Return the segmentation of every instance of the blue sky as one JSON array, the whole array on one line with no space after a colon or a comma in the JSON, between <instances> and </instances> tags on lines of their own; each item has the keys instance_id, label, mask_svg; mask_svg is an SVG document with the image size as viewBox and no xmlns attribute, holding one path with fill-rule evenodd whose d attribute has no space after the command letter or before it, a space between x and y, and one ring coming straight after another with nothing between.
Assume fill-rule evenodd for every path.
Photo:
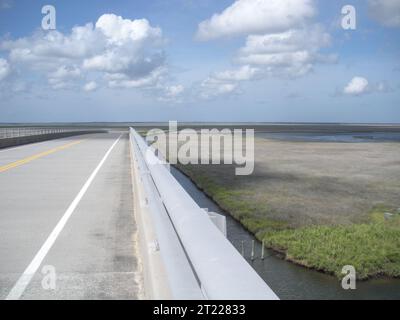
<instances>
[{"instance_id":1,"label":"blue sky","mask_svg":"<svg viewBox=\"0 0 400 320\"><path fill-rule=\"evenodd\" d=\"M339 1L307 0L165 0L141 1L115 0L65 1L0 0L0 122L87 121L252 121L309 122L400 122L400 0ZM355 30L344 30L341 26L341 8L349 3L356 9L357 26ZM49 4L56 8L56 30L42 30L42 7Z\"/></svg>"}]
</instances>

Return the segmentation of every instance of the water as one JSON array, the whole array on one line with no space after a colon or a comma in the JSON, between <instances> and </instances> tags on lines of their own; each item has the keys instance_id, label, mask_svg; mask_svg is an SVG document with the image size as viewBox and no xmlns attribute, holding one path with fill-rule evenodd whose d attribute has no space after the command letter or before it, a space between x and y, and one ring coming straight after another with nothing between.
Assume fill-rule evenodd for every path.
<instances>
[{"instance_id":1,"label":"water","mask_svg":"<svg viewBox=\"0 0 400 320\"><path fill-rule=\"evenodd\" d=\"M283 133L261 132L257 132L257 136L263 138L273 139L287 141L319 142L334 142L355 143L370 142L400 142L400 132L379 132L357 133L325 133L311 132L307 133L301 132L288 132Z\"/></svg>"},{"instance_id":2,"label":"water","mask_svg":"<svg viewBox=\"0 0 400 320\"><path fill-rule=\"evenodd\" d=\"M340 281L335 277L302 267L286 261L278 257L275 253L270 250L265 250L265 259L261 261L261 244L235 220L220 209L217 204L210 199L201 191L185 176L175 168L171 168L171 172L180 183L196 202L200 207L209 209L209 211L220 213L227 217L227 230L228 238L240 253L243 241L245 249L244 255L246 259L277 295L282 299L400 299L400 279L375 279L363 282L358 281L356 290L346 290L342 289ZM254 239L256 242L255 251L256 259L251 262L251 244Z\"/></svg>"}]
</instances>

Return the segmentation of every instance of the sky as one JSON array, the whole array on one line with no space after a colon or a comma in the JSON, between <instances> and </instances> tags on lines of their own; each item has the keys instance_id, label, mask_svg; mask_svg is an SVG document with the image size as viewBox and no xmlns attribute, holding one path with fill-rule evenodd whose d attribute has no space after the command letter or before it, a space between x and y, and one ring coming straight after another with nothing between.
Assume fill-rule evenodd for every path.
<instances>
[{"instance_id":1,"label":"sky","mask_svg":"<svg viewBox=\"0 0 400 320\"><path fill-rule=\"evenodd\" d=\"M88 0L84 1L66 0L46 1L24 0L0 0L0 122L168 121L263 122L339 122L362 123L400 123L400 0L188 0ZM42 8L50 4L55 10L54 30L47 12L42 13Z\"/></svg>"}]
</instances>

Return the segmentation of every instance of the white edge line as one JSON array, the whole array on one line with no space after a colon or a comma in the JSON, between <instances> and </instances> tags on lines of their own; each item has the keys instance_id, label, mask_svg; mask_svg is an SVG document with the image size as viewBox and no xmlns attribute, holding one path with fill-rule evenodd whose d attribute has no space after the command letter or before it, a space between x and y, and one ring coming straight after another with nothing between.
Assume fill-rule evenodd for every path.
<instances>
[{"instance_id":1,"label":"white edge line","mask_svg":"<svg viewBox=\"0 0 400 320\"><path fill-rule=\"evenodd\" d=\"M77 206L89 187L102 166L108 157L114 147L120 139L122 135L122 133L109 149L83 186L53 230L34 258L25 270L7 296L6 300L18 300L22 295L32 279L44 259L51 248Z\"/></svg>"}]
</instances>

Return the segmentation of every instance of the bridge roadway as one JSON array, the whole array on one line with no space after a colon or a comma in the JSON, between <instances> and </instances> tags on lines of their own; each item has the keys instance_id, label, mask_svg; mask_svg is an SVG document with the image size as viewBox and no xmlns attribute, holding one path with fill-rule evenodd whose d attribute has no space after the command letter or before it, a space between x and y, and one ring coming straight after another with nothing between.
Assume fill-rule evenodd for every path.
<instances>
[{"instance_id":1,"label":"bridge roadway","mask_svg":"<svg viewBox=\"0 0 400 320\"><path fill-rule=\"evenodd\" d=\"M139 299L143 297L143 291L141 267L138 257L137 230L133 214L133 205L131 179L129 174L130 166L128 132L111 132L72 137L0 150L0 299Z\"/></svg>"}]
</instances>

